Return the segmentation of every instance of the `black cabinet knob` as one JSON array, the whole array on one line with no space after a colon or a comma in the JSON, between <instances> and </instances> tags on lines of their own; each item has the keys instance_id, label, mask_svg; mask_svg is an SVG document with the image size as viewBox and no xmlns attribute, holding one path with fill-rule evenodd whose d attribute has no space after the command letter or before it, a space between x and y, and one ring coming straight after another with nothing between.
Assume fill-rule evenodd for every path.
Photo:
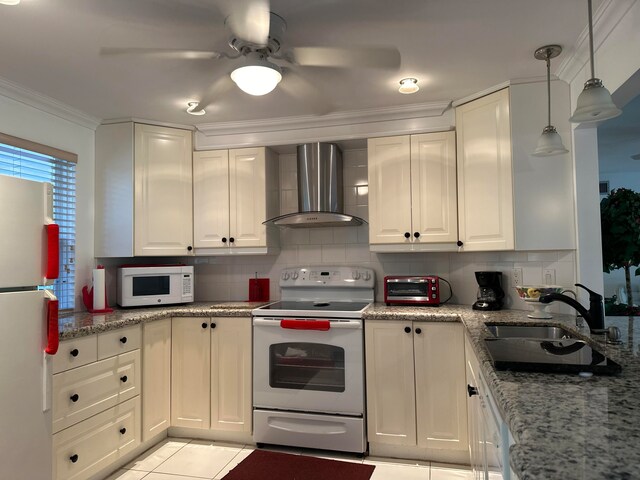
<instances>
[{"instance_id":1,"label":"black cabinet knob","mask_svg":"<svg viewBox=\"0 0 640 480\"><path fill-rule=\"evenodd\" d=\"M70 351L70 355L73 357L77 357L79 354L79 350L76 348L75 348Z\"/></svg>"},{"instance_id":2,"label":"black cabinet knob","mask_svg":"<svg viewBox=\"0 0 640 480\"><path fill-rule=\"evenodd\" d=\"M468 396L471 397L475 395L478 395L478 391L477 388L472 386L468 384L467 387Z\"/></svg>"},{"instance_id":3,"label":"black cabinet knob","mask_svg":"<svg viewBox=\"0 0 640 480\"><path fill-rule=\"evenodd\" d=\"M206 329L208 326L209 325L205 322L204 321L201 325L203 329Z\"/></svg>"},{"instance_id":4,"label":"black cabinet knob","mask_svg":"<svg viewBox=\"0 0 640 480\"><path fill-rule=\"evenodd\" d=\"M79 458L77 454L73 454L75 455L71 455L69 458L72 463L76 463L77 462Z\"/></svg>"},{"instance_id":5,"label":"black cabinet knob","mask_svg":"<svg viewBox=\"0 0 640 480\"><path fill-rule=\"evenodd\" d=\"M122 428L119 430L122 435L124 435L126 432L126 428L122 427L124 428Z\"/></svg>"},{"instance_id":6,"label":"black cabinet knob","mask_svg":"<svg viewBox=\"0 0 640 480\"><path fill-rule=\"evenodd\" d=\"M463 242L459 240L456 243L456 244L458 247L462 247L463 246Z\"/></svg>"},{"instance_id":7,"label":"black cabinet knob","mask_svg":"<svg viewBox=\"0 0 640 480\"><path fill-rule=\"evenodd\" d=\"M230 237L229 240L230 243L234 243L235 240L234 237Z\"/></svg>"},{"instance_id":8,"label":"black cabinet knob","mask_svg":"<svg viewBox=\"0 0 640 480\"><path fill-rule=\"evenodd\" d=\"M411 328L407 326L407 327L404 328L404 330L406 333L410 333L411 332Z\"/></svg>"},{"instance_id":9,"label":"black cabinet knob","mask_svg":"<svg viewBox=\"0 0 640 480\"><path fill-rule=\"evenodd\" d=\"M212 329L216 328L216 323L212 322L210 325L210 326Z\"/></svg>"},{"instance_id":10,"label":"black cabinet knob","mask_svg":"<svg viewBox=\"0 0 640 480\"><path fill-rule=\"evenodd\" d=\"M416 334L421 334L422 331L421 328L416 328L415 331Z\"/></svg>"},{"instance_id":11,"label":"black cabinet knob","mask_svg":"<svg viewBox=\"0 0 640 480\"><path fill-rule=\"evenodd\" d=\"M410 234L409 232L405 232L404 235L405 238L409 239L411 235Z\"/></svg>"},{"instance_id":12,"label":"black cabinet knob","mask_svg":"<svg viewBox=\"0 0 640 480\"><path fill-rule=\"evenodd\" d=\"M121 336L120 341L122 344L126 344L127 342L127 337L125 336L126 337L122 337Z\"/></svg>"},{"instance_id":13,"label":"black cabinet knob","mask_svg":"<svg viewBox=\"0 0 640 480\"><path fill-rule=\"evenodd\" d=\"M222 239L221 239L223 243L226 243L227 242L227 238L226 237L222 237Z\"/></svg>"},{"instance_id":14,"label":"black cabinet knob","mask_svg":"<svg viewBox=\"0 0 640 480\"><path fill-rule=\"evenodd\" d=\"M79 400L79 396L78 394L74 394L70 396L70 400L75 403L76 402Z\"/></svg>"},{"instance_id":15,"label":"black cabinet knob","mask_svg":"<svg viewBox=\"0 0 640 480\"><path fill-rule=\"evenodd\" d=\"M125 375L121 377L120 378L121 382L126 383L128 379L129 378Z\"/></svg>"},{"instance_id":16,"label":"black cabinet knob","mask_svg":"<svg viewBox=\"0 0 640 480\"><path fill-rule=\"evenodd\" d=\"M192 251L193 249L193 247L192 246L188 246L187 249L188 251Z\"/></svg>"},{"instance_id":17,"label":"black cabinet knob","mask_svg":"<svg viewBox=\"0 0 640 480\"><path fill-rule=\"evenodd\" d=\"M416 231L417 232L413 232L415 233L413 234L415 238L419 238L420 237L420 233Z\"/></svg>"}]
</instances>

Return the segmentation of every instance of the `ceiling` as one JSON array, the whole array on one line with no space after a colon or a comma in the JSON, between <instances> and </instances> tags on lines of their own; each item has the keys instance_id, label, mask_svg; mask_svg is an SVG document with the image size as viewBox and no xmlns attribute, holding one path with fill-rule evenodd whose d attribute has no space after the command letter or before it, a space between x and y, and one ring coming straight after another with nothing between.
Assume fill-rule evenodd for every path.
<instances>
[{"instance_id":1,"label":"ceiling","mask_svg":"<svg viewBox=\"0 0 640 480\"><path fill-rule=\"evenodd\" d=\"M207 115L195 118L184 111L187 101L197 100L216 79L230 73L237 60L176 60L99 55L100 47L145 47L213 50L234 53L227 44L230 35L217 0L24 0L14 7L0 5L0 77L57 100L102 120L133 117L183 124L222 122L317 114L314 104L281 88L263 97L251 97L234 87L207 109ZM282 46L397 46L403 61L397 71L306 67L292 68L299 77L316 87L335 112L458 99L508 80L544 76L544 64L532 57L535 48L555 42L566 49L552 65L552 71L572 50L587 23L586 0L398 0L271 0L271 10L284 18L288 24ZM421 90L414 95L402 95L397 92L398 81L405 76L418 77ZM294 83L295 75L285 76L283 83ZM601 3L595 0L594 11Z\"/></svg>"}]
</instances>

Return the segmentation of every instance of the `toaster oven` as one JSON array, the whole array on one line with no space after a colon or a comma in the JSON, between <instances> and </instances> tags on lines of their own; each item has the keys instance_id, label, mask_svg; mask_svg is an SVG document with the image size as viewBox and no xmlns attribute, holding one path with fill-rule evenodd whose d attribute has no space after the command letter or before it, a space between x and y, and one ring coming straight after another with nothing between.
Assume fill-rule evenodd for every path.
<instances>
[{"instance_id":1,"label":"toaster oven","mask_svg":"<svg viewBox=\"0 0 640 480\"><path fill-rule=\"evenodd\" d=\"M440 278L437 276L430 275L426 276L384 276L384 300L387 305L424 305L439 306L441 302L440 299Z\"/></svg>"}]
</instances>

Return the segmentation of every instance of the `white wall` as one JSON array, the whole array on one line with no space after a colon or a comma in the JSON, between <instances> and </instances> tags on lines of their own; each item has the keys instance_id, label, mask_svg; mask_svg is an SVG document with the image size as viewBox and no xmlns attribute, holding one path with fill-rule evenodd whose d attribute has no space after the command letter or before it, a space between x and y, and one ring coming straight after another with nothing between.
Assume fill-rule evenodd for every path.
<instances>
[{"instance_id":1,"label":"white wall","mask_svg":"<svg viewBox=\"0 0 640 480\"><path fill-rule=\"evenodd\" d=\"M529 309L517 296L511 277L513 267L522 267L524 284L543 284L543 269L555 269L556 283L569 288L575 283L575 256L574 251L458 253L411 253L381 254L369 252L368 235L368 224L359 227L288 229L281 230L281 252L278 256L222 257L198 258L195 266L196 280L195 296L197 301L243 301L248 299L248 279L256 276L270 278L271 300L279 299L278 282L281 270L286 267L306 265L355 265L373 268L376 273L376 300L383 301L383 277L387 275L408 274L436 274L450 281L455 291L451 303L471 305L476 299L477 287L474 272L481 270L495 270L503 272L504 288L506 292L506 308ZM368 219L367 150L346 150L343 154L345 212ZM281 214L294 211L297 207L296 164L295 155L280 155ZM550 310L568 312L568 308L562 305L551 305ZM446 285L443 289L443 299L447 292Z\"/></svg>"},{"instance_id":2,"label":"white wall","mask_svg":"<svg viewBox=\"0 0 640 480\"><path fill-rule=\"evenodd\" d=\"M94 130L74 123L5 96L0 95L0 132L29 140L78 154L78 161L76 173L77 194L76 203L76 310L84 310L80 297L82 286L90 282L94 258L94 194Z\"/></svg>"}]
</instances>

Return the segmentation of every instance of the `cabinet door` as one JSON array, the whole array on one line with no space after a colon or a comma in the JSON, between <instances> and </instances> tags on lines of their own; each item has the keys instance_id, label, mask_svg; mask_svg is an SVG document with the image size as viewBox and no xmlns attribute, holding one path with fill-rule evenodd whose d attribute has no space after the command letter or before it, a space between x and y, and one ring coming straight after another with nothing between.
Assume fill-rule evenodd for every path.
<instances>
[{"instance_id":1,"label":"cabinet door","mask_svg":"<svg viewBox=\"0 0 640 480\"><path fill-rule=\"evenodd\" d=\"M396 137L374 138L368 140L369 211L369 234L370 244L409 243L411 238L405 238L405 233L412 233L411 216L411 149L409 136L394 136Z\"/></svg>"},{"instance_id":2,"label":"cabinet door","mask_svg":"<svg viewBox=\"0 0 640 480\"><path fill-rule=\"evenodd\" d=\"M266 227L262 224L266 219L265 148L248 148L229 151L230 235L234 240L229 247L266 247Z\"/></svg>"},{"instance_id":3,"label":"cabinet door","mask_svg":"<svg viewBox=\"0 0 640 480\"><path fill-rule=\"evenodd\" d=\"M216 430L251 432L252 400L251 366L252 362L252 337L251 318L233 318L213 317L210 323L215 326L211 331L211 429Z\"/></svg>"},{"instance_id":4,"label":"cabinet door","mask_svg":"<svg viewBox=\"0 0 640 480\"><path fill-rule=\"evenodd\" d=\"M508 88L456 108L457 147L458 163L459 234L465 251L486 250L509 250L514 248L514 234L511 145Z\"/></svg>"},{"instance_id":5,"label":"cabinet door","mask_svg":"<svg viewBox=\"0 0 640 480\"><path fill-rule=\"evenodd\" d=\"M229 239L229 160L228 149L218 151L206 151L194 152L193 159L194 187L194 248L228 248L228 242L222 242L222 238Z\"/></svg>"},{"instance_id":6,"label":"cabinet door","mask_svg":"<svg viewBox=\"0 0 640 480\"><path fill-rule=\"evenodd\" d=\"M417 432L417 442L419 446L429 449L455 450L467 453L468 448L467 427L467 414L465 374L464 329L461 323L424 323L414 322L414 343L416 390Z\"/></svg>"},{"instance_id":7,"label":"cabinet door","mask_svg":"<svg viewBox=\"0 0 640 480\"><path fill-rule=\"evenodd\" d=\"M208 429L210 424L210 408L209 404L210 396L210 333L209 318L185 317L173 317L172 322L172 339L171 350L172 354L171 375L171 426Z\"/></svg>"},{"instance_id":8,"label":"cabinet door","mask_svg":"<svg viewBox=\"0 0 640 480\"><path fill-rule=\"evenodd\" d=\"M143 345L142 349L143 367L142 402L143 408L142 429L143 441L146 441L169 427L171 418L171 318L145 323L143 329Z\"/></svg>"},{"instance_id":9,"label":"cabinet door","mask_svg":"<svg viewBox=\"0 0 640 480\"><path fill-rule=\"evenodd\" d=\"M365 325L365 333L368 441L376 443L395 445L416 445L416 421L412 322L366 320ZM409 332L404 331L408 328Z\"/></svg>"},{"instance_id":10,"label":"cabinet door","mask_svg":"<svg viewBox=\"0 0 640 480\"><path fill-rule=\"evenodd\" d=\"M468 387L474 388L476 393L472 395L467 394L467 401L468 431L470 462L474 475L474 480L484 480L486 467L483 425L480 397L479 393L480 385L477 375L478 362L476 360L470 343L465 337L466 377L466 382Z\"/></svg>"},{"instance_id":11,"label":"cabinet door","mask_svg":"<svg viewBox=\"0 0 640 480\"><path fill-rule=\"evenodd\" d=\"M187 255L192 244L193 233L192 196L192 136L191 131L146 125L135 124L135 178L134 209L135 239L134 255L139 256L150 256Z\"/></svg>"},{"instance_id":12,"label":"cabinet door","mask_svg":"<svg viewBox=\"0 0 640 480\"><path fill-rule=\"evenodd\" d=\"M427 243L454 242L458 240L455 132L440 132L411 136L411 186L412 198L411 207L414 242ZM416 231L420 236L415 236Z\"/></svg>"}]
</instances>

